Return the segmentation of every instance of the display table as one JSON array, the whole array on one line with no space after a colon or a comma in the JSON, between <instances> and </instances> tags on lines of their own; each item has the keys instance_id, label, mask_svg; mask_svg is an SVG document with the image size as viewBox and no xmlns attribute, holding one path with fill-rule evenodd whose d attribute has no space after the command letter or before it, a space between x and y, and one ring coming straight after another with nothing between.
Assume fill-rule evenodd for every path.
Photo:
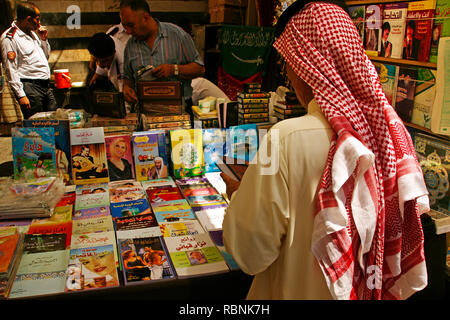
<instances>
[{"instance_id":1,"label":"display table","mask_svg":"<svg viewBox=\"0 0 450 320\"><path fill-rule=\"evenodd\" d=\"M47 300L52 299L61 300L88 299L113 300L111 299L142 300L233 300L245 300L253 278L239 270L229 272L200 277L184 279L179 279L157 282L144 282L136 285L122 286L102 289L88 290L51 295L30 297L24 299L43 299Z\"/></svg>"}]
</instances>

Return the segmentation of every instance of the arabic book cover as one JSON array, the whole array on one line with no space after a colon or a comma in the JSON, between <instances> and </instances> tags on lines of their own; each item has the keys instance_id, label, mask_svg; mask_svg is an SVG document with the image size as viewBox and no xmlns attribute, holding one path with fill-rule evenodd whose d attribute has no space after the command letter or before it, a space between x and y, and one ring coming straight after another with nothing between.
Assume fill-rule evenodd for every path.
<instances>
[{"instance_id":1,"label":"arabic book cover","mask_svg":"<svg viewBox=\"0 0 450 320\"><path fill-rule=\"evenodd\" d=\"M90 128L70 129L71 143L71 149L73 180L74 185L84 184L101 183L109 182L109 176L107 164L106 149L103 127L94 127Z\"/></svg>"},{"instance_id":2,"label":"arabic book cover","mask_svg":"<svg viewBox=\"0 0 450 320\"><path fill-rule=\"evenodd\" d=\"M165 237L164 240L176 271L179 278L183 278L202 275L226 272L230 271L229 270L221 254L207 233L199 233L201 234L173 237Z\"/></svg>"},{"instance_id":3,"label":"arabic book cover","mask_svg":"<svg viewBox=\"0 0 450 320\"><path fill-rule=\"evenodd\" d=\"M168 253L161 237L148 237L144 238L139 238L119 239L119 245L120 255L122 260L125 285L140 283L144 281L153 281L170 280L176 278L176 273L174 269Z\"/></svg>"},{"instance_id":4,"label":"arabic book cover","mask_svg":"<svg viewBox=\"0 0 450 320\"><path fill-rule=\"evenodd\" d=\"M108 244L91 247L84 247L72 249L71 248L67 268L67 272L66 291L88 290L119 286L119 281L113 244Z\"/></svg>"},{"instance_id":5,"label":"arabic book cover","mask_svg":"<svg viewBox=\"0 0 450 320\"><path fill-rule=\"evenodd\" d=\"M58 174L63 180L65 183L69 183L72 176L72 170L70 161L71 157L70 129L70 120L64 120L47 119L43 120L23 120L23 127L54 127L55 143L56 169Z\"/></svg>"},{"instance_id":6,"label":"arabic book cover","mask_svg":"<svg viewBox=\"0 0 450 320\"><path fill-rule=\"evenodd\" d=\"M55 143L54 127L32 128L11 128L12 142L12 150L14 170L14 178L17 179L35 180L44 177L57 176L56 164Z\"/></svg>"}]
</instances>

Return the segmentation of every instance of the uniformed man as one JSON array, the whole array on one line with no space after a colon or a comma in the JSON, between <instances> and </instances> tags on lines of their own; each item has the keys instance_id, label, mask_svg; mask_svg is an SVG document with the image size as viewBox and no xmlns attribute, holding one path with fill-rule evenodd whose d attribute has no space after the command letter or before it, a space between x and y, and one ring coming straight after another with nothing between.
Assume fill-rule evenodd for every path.
<instances>
[{"instance_id":1,"label":"uniformed man","mask_svg":"<svg viewBox=\"0 0 450 320\"><path fill-rule=\"evenodd\" d=\"M6 69L6 75L9 83L20 105L25 120L37 112L56 110L57 106L50 84L50 70L48 59L50 52L50 46L48 42L48 31L40 25L40 11L32 2L22 2L17 5L17 18L12 24L10 28L3 33L0 39L1 43L2 59Z\"/></svg>"}]
</instances>

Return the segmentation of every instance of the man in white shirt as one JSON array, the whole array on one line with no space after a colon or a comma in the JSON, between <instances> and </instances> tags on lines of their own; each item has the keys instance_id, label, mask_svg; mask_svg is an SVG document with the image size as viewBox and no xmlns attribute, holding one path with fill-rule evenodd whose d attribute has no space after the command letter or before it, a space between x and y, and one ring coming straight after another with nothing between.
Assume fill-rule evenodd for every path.
<instances>
[{"instance_id":1,"label":"man in white shirt","mask_svg":"<svg viewBox=\"0 0 450 320\"><path fill-rule=\"evenodd\" d=\"M12 24L10 28L5 31L0 38L3 64L5 65L7 79L20 105L25 120L37 112L56 110L57 106L50 84L50 68L48 62L48 58L50 54L50 46L48 42L48 31L40 26L40 11L34 4L27 2L22 2L17 5L17 18Z\"/></svg>"}]
</instances>

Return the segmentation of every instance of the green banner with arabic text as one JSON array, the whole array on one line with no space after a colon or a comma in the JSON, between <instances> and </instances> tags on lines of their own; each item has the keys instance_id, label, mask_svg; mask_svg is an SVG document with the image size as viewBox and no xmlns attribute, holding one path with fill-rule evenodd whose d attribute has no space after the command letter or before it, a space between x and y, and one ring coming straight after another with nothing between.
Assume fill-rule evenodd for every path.
<instances>
[{"instance_id":1,"label":"green banner with arabic text","mask_svg":"<svg viewBox=\"0 0 450 320\"><path fill-rule=\"evenodd\" d=\"M221 53L222 65L227 73L233 76L247 78L261 71L264 76L265 70L274 39L274 29L270 27L244 26L226 25L222 25L219 41L219 46Z\"/></svg>"}]
</instances>

